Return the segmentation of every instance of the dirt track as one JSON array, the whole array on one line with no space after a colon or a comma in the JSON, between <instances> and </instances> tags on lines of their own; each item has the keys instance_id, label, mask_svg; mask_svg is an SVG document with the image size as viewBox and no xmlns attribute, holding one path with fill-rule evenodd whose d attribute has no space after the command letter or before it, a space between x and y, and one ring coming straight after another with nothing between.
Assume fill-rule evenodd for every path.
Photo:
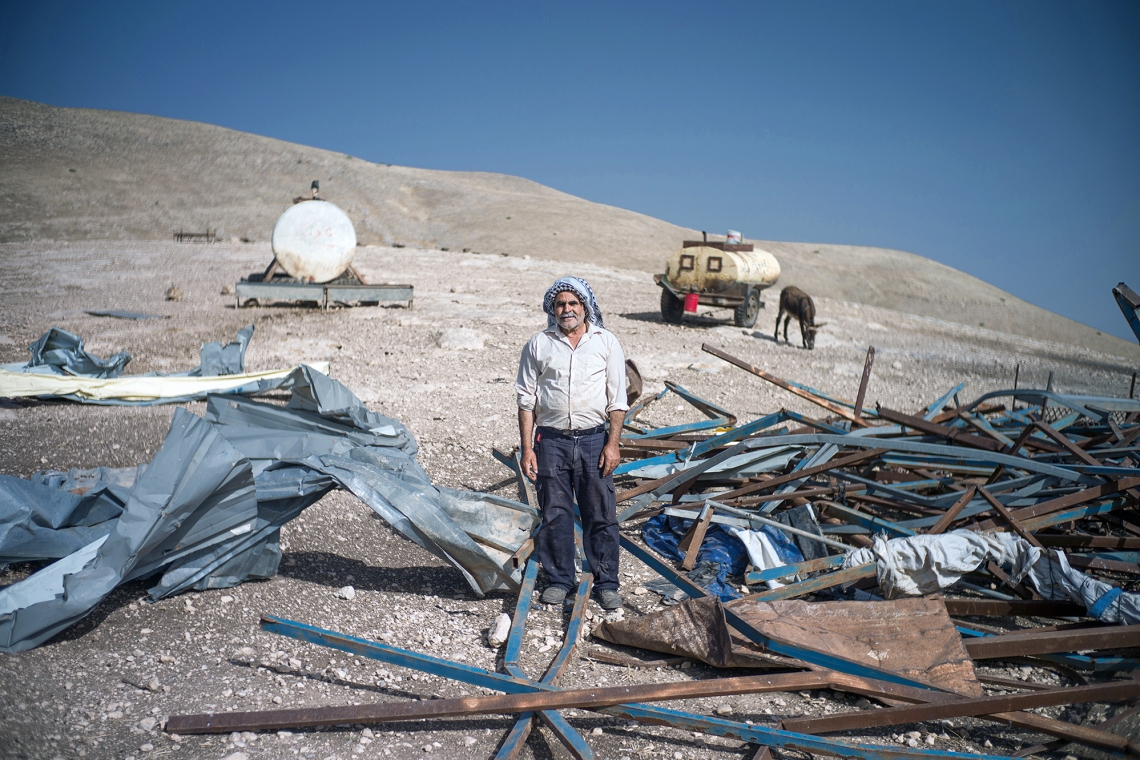
<instances>
[{"instance_id":1,"label":"dirt track","mask_svg":"<svg viewBox=\"0 0 1140 760\"><path fill-rule=\"evenodd\" d=\"M253 757L419 757L430 751L444 757L490 757L510 722L500 718L376 729L372 738L355 729L242 739L189 737L177 743L157 730L165 716L177 712L298 706L461 693L461 687L258 632L258 615L272 614L494 668L495 656L480 640L493 615L514 606L508 595L474 598L457 573L393 532L350 495L333 493L283 530L287 559L278 579L145 604L143 582L120 588L87 619L37 650L0 659L0 757L224 756L239 750ZM53 325L78 333L96 355L130 351L129 374L190 369L202 341L230 339L245 323L257 324L247 363L254 370L328 359L336 376L375 409L406 422L421 444L421 462L436 483L513 494L507 471L490 457L490 447L510 448L516 441L512 385L519 347L545 321L539 307L544 288L569 269L549 260L377 247L359 248L358 266L370 281L409 282L417 288L414 307L319 310L286 306L238 310L221 289L269 262L267 244L44 243L0 245L0 262L6 274L0 306L0 362L25 360L25 346ZM816 408L699 351L708 342L781 376L846 397L854 394L868 343L878 351L868 399L906 410L917 409L963 381L962 401L1010 384L1019 363L1023 385L1043 385L1050 370L1061 392L1126 395L1132 368L1125 358L824 298L816 299L824 328L811 352L792 345L772 342L774 292L754 332L703 316L679 328L660 323L657 290L646 272L589 265L573 269L593 284L609 326L643 370L652 391L668 378L748 419L785 407L818 417ZM37 470L136 464L153 456L168 427L172 407L125 408L33 403L0 405L0 473L25 476ZM747 757L741 744L669 729L636 728L603 717L570 711L567 717L585 734L600 757ZM844 702L808 693L690 702L685 708L707 713L726 702L737 718L762 722L834 708ZM633 671L575 660L564 683L578 685L721 675L709 669ZM958 720L934 746L964 750L988 740L1004 753L1031 741L1026 733ZM552 611L537 611L530 627L542 633L525 646L524 667L538 674L552 653L538 647L561 638L562 619ZM623 566L628 615L653 608L653 596L633 593L647 572L627 555ZM440 349L439 334L460 327L482 335L482 350ZM83 310L110 308L157 313L170 318L139 322L90 317ZM565 750L544 730L522 757L564 757ZM647 415L656 424L695 420L692 408L669 404ZM22 578L31 568L17 565L0 576L0 584ZM180 302L162 300L171 283L186 292ZM358 593L350 603L333 592L350 583ZM893 744L893 729L884 729L868 739ZM134 687L155 680L157 691Z\"/></svg>"}]
</instances>

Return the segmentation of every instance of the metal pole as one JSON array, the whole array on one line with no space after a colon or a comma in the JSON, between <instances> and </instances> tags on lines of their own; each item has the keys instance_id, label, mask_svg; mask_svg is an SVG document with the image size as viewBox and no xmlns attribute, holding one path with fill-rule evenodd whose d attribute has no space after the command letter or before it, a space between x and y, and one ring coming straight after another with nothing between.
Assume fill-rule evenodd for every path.
<instances>
[{"instance_id":1,"label":"metal pole","mask_svg":"<svg viewBox=\"0 0 1140 760\"><path fill-rule=\"evenodd\" d=\"M875 350L872 345L868 349L863 372L855 403L854 413L856 418L862 417L862 408L870 376L875 355Z\"/></svg>"}]
</instances>

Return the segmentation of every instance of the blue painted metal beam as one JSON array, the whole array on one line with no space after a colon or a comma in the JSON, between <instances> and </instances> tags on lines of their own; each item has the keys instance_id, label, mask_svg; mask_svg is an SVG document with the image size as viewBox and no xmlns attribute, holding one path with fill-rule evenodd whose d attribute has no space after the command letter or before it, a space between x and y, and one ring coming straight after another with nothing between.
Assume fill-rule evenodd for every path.
<instances>
[{"instance_id":1,"label":"blue painted metal beam","mask_svg":"<svg viewBox=\"0 0 1140 760\"><path fill-rule=\"evenodd\" d=\"M845 555L840 554L795 564L782 566L759 571L752 571L747 574L746 581L749 585L787 577L800 575L804 573L841 566L845 560Z\"/></svg>"},{"instance_id":2,"label":"blue painted metal beam","mask_svg":"<svg viewBox=\"0 0 1140 760\"><path fill-rule=\"evenodd\" d=\"M600 711L646 723L668 725L778 747L794 748L868 760L894 760L910 757L921 757L972 760L999 760L994 756L926 750L902 749L850 743L842 740L819 737L729 721L641 704L631 704L607 708ZM261 629L300 640L356 654L469 684L511 693L525 693L537 691L556 691L558 687L495 673L479 668L360 639L272 616L263 616Z\"/></svg>"},{"instance_id":3,"label":"blue painted metal beam","mask_svg":"<svg viewBox=\"0 0 1140 760\"><path fill-rule=\"evenodd\" d=\"M927 421L931 420L944 409L955 396L964 389L964 383L960 383L930 405L924 411L922 418Z\"/></svg>"}]
</instances>

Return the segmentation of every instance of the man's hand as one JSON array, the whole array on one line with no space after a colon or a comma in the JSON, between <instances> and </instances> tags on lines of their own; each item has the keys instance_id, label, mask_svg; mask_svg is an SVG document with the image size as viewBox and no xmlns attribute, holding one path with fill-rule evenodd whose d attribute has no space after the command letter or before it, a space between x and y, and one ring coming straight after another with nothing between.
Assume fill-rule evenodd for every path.
<instances>
[{"instance_id":1,"label":"man's hand","mask_svg":"<svg viewBox=\"0 0 1140 760\"><path fill-rule=\"evenodd\" d=\"M611 475L620 462L619 444L615 441L608 442L604 447L599 462L599 466L603 478Z\"/></svg>"},{"instance_id":2,"label":"man's hand","mask_svg":"<svg viewBox=\"0 0 1140 760\"><path fill-rule=\"evenodd\" d=\"M620 453L619 446L625 413L622 409L609 412L609 428L607 441L603 449L599 462L599 468L603 477L609 477L620 462Z\"/></svg>"},{"instance_id":3,"label":"man's hand","mask_svg":"<svg viewBox=\"0 0 1140 760\"><path fill-rule=\"evenodd\" d=\"M533 449L528 449L522 453L521 460L523 475L532 481L535 481L537 476L537 458Z\"/></svg>"}]
</instances>

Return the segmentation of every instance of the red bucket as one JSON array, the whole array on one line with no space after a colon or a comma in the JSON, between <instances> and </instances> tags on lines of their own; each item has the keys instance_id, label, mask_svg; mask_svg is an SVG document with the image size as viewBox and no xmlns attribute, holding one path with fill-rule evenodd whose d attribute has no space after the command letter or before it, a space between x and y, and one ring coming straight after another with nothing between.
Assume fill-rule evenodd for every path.
<instances>
[{"instance_id":1,"label":"red bucket","mask_svg":"<svg viewBox=\"0 0 1140 760\"><path fill-rule=\"evenodd\" d=\"M699 293L689 293L685 295L684 302L684 312L689 313L696 313L699 302Z\"/></svg>"}]
</instances>

